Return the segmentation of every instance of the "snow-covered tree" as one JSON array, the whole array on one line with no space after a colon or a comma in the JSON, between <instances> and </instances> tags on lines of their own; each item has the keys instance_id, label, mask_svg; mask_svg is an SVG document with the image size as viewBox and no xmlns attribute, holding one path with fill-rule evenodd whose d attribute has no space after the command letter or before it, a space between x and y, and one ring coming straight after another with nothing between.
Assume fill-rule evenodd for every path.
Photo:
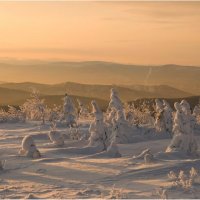
<instances>
[{"instance_id":1,"label":"snow-covered tree","mask_svg":"<svg viewBox=\"0 0 200 200\"><path fill-rule=\"evenodd\" d=\"M118 93L116 92L114 88L112 88L111 91L110 99L109 106L108 108L111 109L113 108L114 109L117 111L119 110L123 110L123 105L119 97L118 98Z\"/></svg>"},{"instance_id":2,"label":"snow-covered tree","mask_svg":"<svg viewBox=\"0 0 200 200\"><path fill-rule=\"evenodd\" d=\"M116 92L114 88L111 88L110 100L109 105L107 111L107 120L105 120L109 123L110 123L114 120L112 119L116 119L117 117L117 113L119 110L124 112L123 104L122 103L119 97L118 98L118 93Z\"/></svg>"},{"instance_id":3,"label":"snow-covered tree","mask_svg":"<svg viewBox=\"0 0 200 200\"><path fill-rule=\"evenodd\" d=\"M89 114L88 109L84 106L83 102L79 99L77 99L79 110L78 114L79 118L87 118Z\"/></svg>"},{"instance_id":4,"label":"snow-covered tree","mask_svg":"<svg viewBox=\"0 0 200 200\"><path fill-rule=\"evenodd\" d=\"M135 111L134 113L135 108L133 103L133 105L131 105L127 103L126 103L124 107L125 111L126 120L130 123L128 124L134 124L136 116L135 115Z\"/></svg>"},{"instance_id":5,"label":"snow-covered tree","mask_svg":"<svg viewBox=\"0 0 200 200\"><path fill-rule=\"evenodd\" d=\"M96 101L93 100L91 103L92 107L92 115L95 119L102 120L103 120L103 116L104 118L103 113L96 102Z\"/></svg>"},{"instance_id":6,"label":"snow-covered tree","mask_svg":"<svg viewBox=\"0 0 200 200\"><path fill-rule=\"evenodd\" d=\"M132 132L131 128L125 118L124 113L122 110L118 110L117 112L117 115L116 120L114 117L112 124L113 124L111 138L111 142L114 141L118 143L128 143L130 141L130 137L131 139L133 133Z\"/></svg>"},{"instance_id":7,"label":"snow-covered tree","mask_svg":"<svg viewBox=\"0 0 200 200\"><path fill-rule=\"evenodd\" d=\"M194 125L195 127L200 124L200 105L199 104L195 106L193 110L192 115L194 119Z\"/></svg>"},{"instance_id":8,"label":"snow-covered tree","mask_svg":"<svg viewBox=\"0 0 200 200\"><path fill-rule=\"evenodd\" d=\"M163 114L165 126L167 132L171 135L172 135L173 121L173 111L171 107L167 101L165 100L163 100L164 110Z\"/></svg>"},{"instance_id":9,"label":"snow-covered tree","mask_svg":"<svg viewBox=\"0 0 200 200\"><path fill-rule=\"evenodd\" d=\"M22 155L32 158L40 158L41 156L40 152L39 151L36 146L32 136L30 135L26 136L25 136L22 141L22 145L20 151L19 149L19 154Z\"/></svg>"},{"instance_id":10,"label":"snow-covered tree","mask_svg":"<svg viewBox=\"0 0 200 200\"><path fill-rule=\"evenodd\" d=\"M155 125L154 123L156 129L158 132L162 132L166 130L165 122L164 117L164 110L162 102L158 99L155 100L156 105L155 109L156 115Z\"/></svg>"},{"instance_id":11,"label":"snow-covered tree","mask_svg":"<svg viewBox=\"0 0 200 200\"><path fill-rule=\"evenodd\" d=\"M103 119L103 114L98 105L95 101L93 101L91 102L92 108L92 114L94 117L94 119L90 126L89 131L90 135L89 139L89 143L88 146L101 146L103 151L107 149L106 144L107 137L106 128Z\"/></svg>"},{"instance_id":12,"label":"snow-covered tree","mask_svg":"<svg viewBox=\"0 0 200 200\"><path fill-rule=\"evenodd\" d=\"M191 113L189 104L185 101L182 101L181 104L177 103L177 101L174 105L176 111L174 119L174 123L173 130L174 134L171 142L166 151L166 152L170 152L177 151L184 152L187 154L191 154L196 155L197 153L198 146L194 137L193 131L192 128Z\"/></svg>"},{"instance_id":13,"label":"snow-covered tree","mask_svg":"<svg viewBox=\"0 0 200 200\"><path fill-rule=\"evenodd\" d=\"M200 105L199 104L195 106L193 110L192 115L197 118L198 117L200 116Z\"/></svg>"},{"instance_id":14,"label":"snow-covered tree","mask_svg":"<svg viewBox=\"0 0 200 200\"><path fill-rule=\"evenodd\" d=\"M47 107L44 102L45 100L40 98L39 93L38 91L34 89L31 94L31 98L26 101L21 107L21 109L25 114L27 119L34 120L42 120L43 125L45 123L45 119L47 111Z\"/></svg>"},{"instance_id":15,"label":"snow-covered tree","mask_svg":"<svg viewBox=\"0 0 200 200\"><path fill-rule=\"evenodd\" d=\"M70 96L66 94L65 95L64 99L63 112L64 114L63 118L64 122L68 125L67 126L71 127L76 126L76 120L75 111L76 113L75 107Z\"/></svg>"},{"instance_id":16,"label":"snow-covered tree","mask_svg":"<svg viewBox=\"0 0 200 200\"><path fill-rule=\"evenodd\" d=\"M109 124L113 125L112 124L114 117L115 119L116 114L116 110L113 108L111 108L107 114L106 117L105 121Z\"/></svg>"},{"instance_id":17,"label":"snow-covered tree","mask_svg":"<svg viewBox=\"0 0 200 200\"><path fill-rule=\"evenodd\" d=\"M184 127L185 131L189 136L189 134L193 134L194 131L195 119L191 112L190 104L185 100L182 100L180 104L183 112L184 113L183 117L184 115Z\"/></svg>"}]
</instances>

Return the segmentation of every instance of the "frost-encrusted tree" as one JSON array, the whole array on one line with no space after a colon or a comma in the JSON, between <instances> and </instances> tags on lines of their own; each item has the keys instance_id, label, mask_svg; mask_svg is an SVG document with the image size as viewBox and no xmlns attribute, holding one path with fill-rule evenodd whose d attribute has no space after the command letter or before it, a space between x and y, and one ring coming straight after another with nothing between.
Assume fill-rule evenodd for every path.
<instances>
[{"instance_id":1,"label":"frost-encrusted tree","mask_svg":"<svg viewBox=\"0 0 200 200\"><path fill-rule=\"evenodd\" d=\"M107 116L107 120L105 120L109 123L112 123L113 119L116 119L117 115L117 111L120 110L124 112L123 109L123 105L119 97L118 98L118 93L116 92L114 88L111 88L110 100L109 105L107 111L108 115Z\"/></svg>"},{"instance_id":2,"label":"frost-encrusted tree","mask_svg":"<svg viewBox=\"0 0 200 200\"><path fill-rule=\"evenodd\" d=\"M129 123L130 124L134 124L135 118L136 118L134 110L135 110L134 104L131 105L126 103L125 106L125 113L126 119Z\"/></svg>"},{"instance_id":3,"label":"frost-encrusted tree","mask_svg":"<svg viewBox=\"0 0 200 200\"><path fill-rule=\"evenodd\" d=\"M53 143L54 144L57 146L63 146L64 144L64 138L62 134L61 132L60 134L60 132L56 130L56 124L57 123L53 122L51 124L51 129L49 133L49 137L50 139Z\"/></svg>"},{"instance_id":4,"label":"frost-encrusted tree","mask_svg":"<svg viewBox=\"0 0 200 200\"><path fill-rule=\"evenodd\" d=\"M114 108L110 108L107 114L106 119L105 121L109 124L113 125L112 124L113 120L116 116L116 110Z\"/></svg>"},{"instance_id":5,"label":"frost-encrusted tree","mask_svg":"<svg viewBox=\"0 0 200 200\"><path fill-rule=\"evenodd\" d=\"M167 101L165 100L163 100L164 110L163 114L166 131L171 135L172 134L173 120L173 111L171 107Z\"/></svg>"},{"instance_id":6,"label":"frost-encrusted tree","mask_svg":"<svg viewBox=\"0 0 200 200\"><path fill-rule=\"evenodd\" d=\"M78 114L79 118L83 117L81 118L87 118L89 114L88 109L84 106L83 102L79 99L77 99L79 110Z\"/></svg>"},{"instance_id":7,"label":"frost-encrusted tree","mask_svg":"<svg viewBox=\"0 0 200 200\"><path fill-rule=\"evenodd\" d=\"M61 107L54 104L53 108L51 108L49 115L49 121L53 123L56 123L56 121L59 121L62 115L62 113L61 115L62 111Z\"/></svg>"},{"instance_id":8,"label":"frost-encrusted tree","mask_svg":"<svg viewBox=\"0 0 200 200\"><path fill-rule=\"evenodd\" d=\"M116 119L114 118L112 122L113 125L111 137L111 142L114 141L118 143L128 143L131 137L132 133L132 132L128 124L128 123L125 118L124 112L122 110L118 110L117 113Z\"/></svg>"},{"instance_id":9,"label":"frost-encrusted tree","mask_svg":"<svg viewBox=\"0 0 200 200\"><path fill-rule=\"evenodd\" d=\"M118 93L116 92L114 88L112 88L111 91L110 99L109 106L110 110L112 108L116 110L116 111L121 110L123 110L123 105L119 97L118 98Z\"/></svg>"},{"instance_id":10,"label":"frost-encrusted tree","mask_svg":"<svg viewBox=\"0 0 200 200\"><path fill-rule=\"evenodd\" d=\"M193 110L192 115L197 118L199 115L200 117L200 105L199 104L195 106Z\"/></svg>"},{"instance_id":11,"label":"frost-encrusted tree","mask_svg":"<svg viewBox=\"0 0 200 200\"><path fill-rule=\"evenodd\" d=\"M102 120L103 120L104 116L103 117L103 112L102 111L96 102L96 101L93 100L91 103L92 107L92 115L95 119Z\"/></svg>"},{"instance_id":12,"label":"frost-encrusted tree","mask_svg":"<svg viewBox=\"0 0 200 200\"><path fill-rule=\"evenodd\" d=\"M155 109L156 115L155 123L154 125L156 129L158 132L162 132L166 130L164 116L164 110L162 102L158 99L155 100L156 105Z\"/></svg>"},{"instance_id":13,"label":"frost-encrusted tree","mask_svg":"<svg viewBox=\"0 0 200 200\"><path fill-rule=\"evenodd\" d=\"M26 101L21 107L21 110L25 113L26 117L27 118L31 120L42 120L43 125L45 123L45 119L46 115L47 107L44 102L44 99L40 99L39 92L36 90L34 88L31 94L31 98Z\"/></svg>"},{"instance_id":14,"label":"frost-encrusted tree","mask_svg":"<svg viewBox=\"0 0 200 200\"><path fill-rule=\"evenodd\" d=\"M170 152L177 151L184 152L187 154L197 155L198 146L194 137L193 131L193 127L191 117L191 112L189 104L185 101L182 101L180 105L177 101L174 105L176 111L174 119L174 123L173 130L174 134L171 142L166 151L166 152Z\"/></svg>"},{"instance_id":15,"label":"frost-encrusted tree","mask_svg":"<svg viewBox=\"0 0 200 200\"><path fill-rule=\"evenodd\" d=\"M41 156L40 152L39 151L36 146L32 136L30 135L26 136L25 136L22 141L22 145L20 151L19 149L19 154L27 157L34 158L40 158Z\"/></svg>"},{"instance_id":16,"label":"frost-encrusted tree","mask_svg":"<svg viewBox=\"0 0 200 200\"><path fill-rule=\"evenodd\" d=\"M92 114L94 117L94 119L90 126L89 131L90 135L89 140L89 142L88 146L98 146L102 147L102 150L106 150L107 149L106 144L107 137L106 128L103 119L103 114L99 107L95 101L93 101L91 102L92 108Z\"/></svg>"},{"instance_id":17,"label":"frost-encrusted tree","mask_svg":"<svg viewBox=\"0 0 200 200\"><path fill-rule=\"evenodd\" d=\"M183 114L184 118L184 128L186 133L188 133L188 135L191 134L193 135L194 131L195 121L195 119L191 112L190 104L185 100L182 100L180 104L182 108L184 115Z\"/></svg>"},{"instance_id":18,"label":"frost-encrusted tree","mask_svg":"<svg viewBox=\"0 0 200 200\"><path fill-rule=\"evenodd\" d=\"M200 105L199 104L195 106L193 110L192 115L194 119L194 124L196 127L199 123L200 125Z\"/></svg>"},{"instance_id":19,"label":"frost-encrusted tree","mask_svg":"<svg viewBox=\"0 0 200 200\"><path fill-rule=\"evenodd\" d=\"M125 143L130 142L131 137L132 133L131 126L129 126L128 122L126 119L126 118L123 105L116 91L112 88L111 90L110 101L108 109L109 110L111 111L109 115L109 121L111 121L111 125L110 123L111 129L111 135L109 136L110 144L113 140L114 141L118 143Z\"/></svg>"},{"instance_id":20,"label":"frost-encrusted tree","mask_svg":"<svg viewBox=\"0 0 200 200\"><path fill-rule=\"evenodd\" d=\"M75 111L76 113L75 107L72 101L72 100L68 94L65 94L64 100L63 111L64 114L63 119L67 125L68 126L70 127L71 125L71 127L76 126L76 120Z\"/></svg>"}]
</instances>

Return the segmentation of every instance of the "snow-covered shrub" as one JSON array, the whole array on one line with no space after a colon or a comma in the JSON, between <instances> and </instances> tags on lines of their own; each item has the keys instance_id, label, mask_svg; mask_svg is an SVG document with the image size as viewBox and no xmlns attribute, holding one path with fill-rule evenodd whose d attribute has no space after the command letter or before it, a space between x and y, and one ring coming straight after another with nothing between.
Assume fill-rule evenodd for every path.
<instances>
[{"instance_id":1,"label":"snow-covered shrub","mask_svg":"<svg viewBox=\"0 0 200 200\"><path fill-rule=\"evenodd\" d=\"M124 193L122 189L117 189L115 186L114 184L110 191L109 197L107 198L112 199L128 199L127 194Z\"/></svg>"},{"instance_id":2,"label":"snow-covered shrub","mask_svg":"<svg viewBox=\"0 0 200 200\"><path fill-rule=\"evenodd\" d=\"M167 189L163 187L160 187L155 190L155 195L159 197L159 199L164 200L168 199L168 190Z\"/></svg>"},{"instance_id":3,"label":"snow-covered shrub","mask_svg":"<svg viewBox=\"0 0 200 200\"><path fill-rule=\"evenodd\" d=\"M79 128L77 127L73 127L75 128L70 127L70 138L73 140L80 140L81 138L80 131L79 133Z\"/></svg>"},{"instance_id":4,"label":"snow-covered shrub","mask_svg":"<svg viewBox=\"0 0 200 200\"><path fill-rule=\"evenodd\" d=\"M21 110L26 114L26 118L30 120L42 120L43 125L44 123L46 118L49 113L49 109L47 107L44 102L45 101L44 99L40 99L39 92L37 90L33 90L31 94L31 98L26 101L21 107Z\"/></svg>"},{"instance_id":5,"label":"snow-covered shrub","mask_svg":"<svg viewBox=\"0 0 200 200\"><path fill-rule=\"evenodd\" d=\"M177 175L174 171L170 171L168 174L168 178L172 181L176 181L177 179Z\"/></svg>"},{"instance_id":6,"label":"snow-covered shrub","mask_svg":"<svg viewBox=\"0 0 200 200\"><path fill-rule=\"evenodd\" d=\"M187 175L182 169L179 173L175 173L174 171L170 171L168 175L169 180L172 182L172 187L183 189L183 190L189 192L187 191L192 191L195 184L198 183L199 179L200 178L198 173L196 169L192 167Z\"/></svg>"},{"instance_id":7,"label":"snow-covered shrub","mask_svg":"<svg viewBox=\"0 0 200 200\"><path fill-rule=\"evenodd\" d=\"M59 121L62 115L62 110L61 106L58 106L54 104L53 106L54 107L50 109L49 116L49 120L50 122L54 122Z\"/></svg>"},{"instance_id":8,"label":"snow-covered shrub","mask_svg":"<svg viewBox=\"0 0 200 200\"><path fill-rule=\"evenodd\" d=\"M24 122L25 120L25 116L23 112L19 109L16 108L16 107L8 105L8 110L6 111L2 109L0 111L0 123L2 122L11 123Z\"/></svg>"},{"instance_id":9,"label":"snow-covered shrub","mask_svg":"<svg viewBox=\"0 0 200 200\"><path fill-rule=\"evenodd\" d=\"M197 179L199 176L198 172L193 166L189 172L189 174L192 184L194 184L197 180Z\"/></svg>"},{"instance_id":10,"label":"snow-covered shrub","mask_svg":"<svg viewBox=\"0 0 200 200\"><path fill-rule=\"evenodd\" d=\"M148 104L144 102L143 103L136 107L133 103L131 104L126 104L125 109L125 113L127 121L131 124L136 125L145 125L154 126L154 119L152 113Z\"/></svg>"},{"instance_id":11,"label":"snow-covered shrub","mask_svg":"<svg viewBox=\"0 0 200 200\"><path fill-rule=\"evenodd\" d=\"M56 123L54 122L52 122L51 127L51 129L49 133L49 137L50 139L53 143L54 144L58 146L63 146L64 144L64 139L62 133L59 132L56 128Z\"/></svg>"}]
</instances>

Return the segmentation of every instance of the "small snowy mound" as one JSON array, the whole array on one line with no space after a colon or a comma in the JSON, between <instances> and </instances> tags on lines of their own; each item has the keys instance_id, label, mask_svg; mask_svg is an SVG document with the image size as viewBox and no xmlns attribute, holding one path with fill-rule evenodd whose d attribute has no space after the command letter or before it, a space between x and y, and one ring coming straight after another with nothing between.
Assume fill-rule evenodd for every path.
<instances>
[{"instance_id":1,"label":"small snowy mound","mask_svg":"<svg viewBox=\"0 0 200 200\"><path fill-rule=\"evenodd\" d=\"M41 155L35 144L32 136L30 134L29 136L25 136L22 141L22 146L20 150L19 149L19 154L27 157L34 158L40 158L41 156Z\"/></svg>"},{"instance_id":2,"label":"small snowy mound","mask_svg":"<svg viewBox=\"0 0 200 200\"><path fill-rule=\"evenodd\" d=\"M133 160L138 160L136 159L143 160L146 164L151 163L155 161L154 155L152 154L150 149L146 149L142 151L139 155L133 156Z\"/></svg>"},{"instance_id":3,"label":"small snowy mound","mask_svg":"<svg viewBox=\"0 0 200 200\"><path fill-rule=\"evenodd\" d=\"M144 159L144 157L145 155L150 153L150 149L147 149L143 150L139 155L135 155L134 154L133 159Z\"/></svg>"},{"instance_id":4,"label":"small snowy mound","mask_svg":"<svg viewBox=\"0 0 200 200\"><path fill-rule=\"evenodd\" d=\"M154 157L153 154L149 153L144 156L144 161L146 164L151 163L154 161Z\"/></svg>"},{"instance_id":5,"label":"small snowy mound","mask_svg":"<svg viewBox=\"0 0 200 200\"><path fill-rule=\"evenodd\" d=\"M49 133L49 137L50 139L53 143L54 144L58 146L63 146L64 144L64 138L62 134L62 133L59 132L54 130L51 130Z\"/></svg>"}]
</instances>

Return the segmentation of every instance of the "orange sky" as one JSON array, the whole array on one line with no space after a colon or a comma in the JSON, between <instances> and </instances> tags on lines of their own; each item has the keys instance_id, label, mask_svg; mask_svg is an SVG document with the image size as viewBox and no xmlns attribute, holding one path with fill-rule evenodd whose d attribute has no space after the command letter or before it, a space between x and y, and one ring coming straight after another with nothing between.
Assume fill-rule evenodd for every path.
<instances>
[{"instance_id":1,"label":"orange sky","mask_svg":"<svg viewBox=\"0 0 200 200\"><path fill-rule=\"evenodd\" d=\"M188 65L200 65L200 2L150 2L148 3L142 2L53 2L0 2L0 58L5 58L10 57L24 59L30 58L39 59L58 59L74 61L87 60L99 60L138 64L165 64L170 63Z\"/></svg>"}]
</instances>

